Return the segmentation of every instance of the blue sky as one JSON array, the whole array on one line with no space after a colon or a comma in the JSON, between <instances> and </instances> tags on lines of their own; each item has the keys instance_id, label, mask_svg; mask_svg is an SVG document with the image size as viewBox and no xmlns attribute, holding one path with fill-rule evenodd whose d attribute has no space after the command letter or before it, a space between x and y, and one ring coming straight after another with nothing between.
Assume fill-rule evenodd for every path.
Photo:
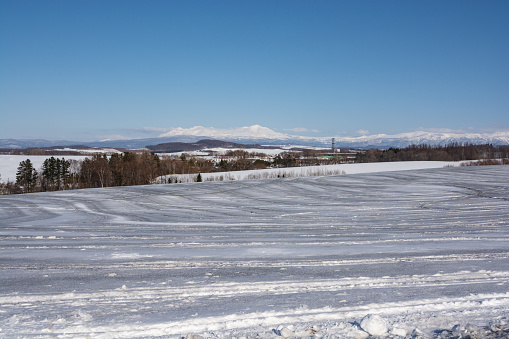
<instances>
[{"instance_id":1,"label":"blue sky","mask_svg":"<svg viewBox=\"0 0 509 339\"><path fill-rule=\"evenodd\" d=\"M115 136L132 137L151 137L173 127L188 128L197 125L220 128L240 127L258 124L280 132L314 136L354 136L360 133L394 133L425 129L445 129L467 131L508 130L509 121L509 1L420 1L344 0L212 1L46 0L0 0L0 138L35 138L92 140Z\"/></svg>"}]
</instances>

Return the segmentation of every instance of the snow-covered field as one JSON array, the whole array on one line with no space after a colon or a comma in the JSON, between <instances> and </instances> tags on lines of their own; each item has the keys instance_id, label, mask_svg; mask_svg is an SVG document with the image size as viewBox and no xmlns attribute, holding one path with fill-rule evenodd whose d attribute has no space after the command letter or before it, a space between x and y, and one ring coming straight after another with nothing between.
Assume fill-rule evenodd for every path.
<instances>
[{"instance_id":1,"label":"snow-covered field","mask_svg":"<svg viewBox=\"0 0 509 339\"><path fill-rule=\"evenodd\" d=\"M400 170L435 168L450 166L460 166L461 162L419 161L410 161L406 162L393 162L361 164L346 164L314 166L297 167L270 169L243 171L206 173L201 174L204 181L243 180L275 178L284 176L296 177L321 175L352 174L367 173ZM16 173L19 166L20 162L30 159L35 169L40 170L45 160L52 156L3 155L0 155L0 182L16 182ZM180 182L192 182L196 181L196 174L190 175L183 174L181 175L170 175L164 176L167 180L171 178ZM88 156L62 156L67 160L83 160ZM155 182L158 183L162 181L159 177Z\"/></svg>"},{"instance_id":2,"label":"snow-covered field","mask_svg":"<svg viewBox=\"0 0 509 339\"><path fill-rule=\"evenodd\" d=\"M465 162L423 161L406 161L404 162L389 162L367 163L326 165L263 169L253 170L223 172L201 173L203 181L251 180L256 179L265 179L287 177L297 177L320 176L369 173L408 170L425 169L460 166ZM195 182L197 178L197 174L173 174L164 176L162 178L168 181L186 183ZM157 183L161 182L161 177L154 180Z\"/></svg>"},{"instance_id":3,"label":"snow-covered field","mask_svg":"<svg viewBox=\"0 0 509 339\"><path fill-rule=\"evenodd\" d=\"M151 337L175 338L197 335L207 338L244 337L278 338L283 337L352 338L375 337L457 337L470 333L482 338L508 338L509 331L509 166L484 166L429 169L331 176L124 187L42 193L0 197L0 338L23 337L104 338Z\"/></svg>"}]
</instances>

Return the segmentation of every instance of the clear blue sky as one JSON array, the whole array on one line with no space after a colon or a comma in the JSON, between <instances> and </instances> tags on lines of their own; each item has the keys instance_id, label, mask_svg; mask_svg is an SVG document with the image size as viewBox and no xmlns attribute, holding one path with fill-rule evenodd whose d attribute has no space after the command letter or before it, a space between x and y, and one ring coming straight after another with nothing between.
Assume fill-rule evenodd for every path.
<instances>
[{"instance_id":1,"label":"clear blue sky","mask_svg":"<svg viewBox=\"0 0 509 339\"><path fill-rule=\"evenodd\" d=\"M0 138L38 138L92 140L114 135L147 137L163 133L142 128L161 128L202 126L221 128L237 127L259 124L281 132L298 134L287 130L298 128L318 131L303 134L321 136L355 136L361 130L389 134L420 129L484 130L509 128L509 1L385 0L320 1L316 0L233 1L73 0L0 0Z\"/></svg>"}]
</instances>

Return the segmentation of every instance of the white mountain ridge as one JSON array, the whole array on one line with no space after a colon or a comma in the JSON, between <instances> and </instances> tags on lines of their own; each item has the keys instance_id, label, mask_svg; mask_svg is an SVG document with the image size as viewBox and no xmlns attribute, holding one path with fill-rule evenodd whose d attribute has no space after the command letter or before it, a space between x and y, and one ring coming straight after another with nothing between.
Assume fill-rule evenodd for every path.
<instances>
[{"instance_id":1,"label":"white mountain ridge","mask_svg":"<svg viewBox=\"0 0 509 339\"><path fill-rule=\"evenodd\" d=\"M158 137L182 137L186 136L203 137L225 140L255 140L291 141L316 142L322 144L326 144L330 143L332 137L335 138L337 145L342 145L352 147L366 147L370 146L377 147L404 147L413 144L445 145L454 142L480 144L491 143L497 145L509 145L509 131L499 131L488 133L466 133L417 131L401 133L392 135L386 134L365 135L354 137L334 136L328 137L313 137L299 136L282 133L277 132L269 128L258 125L227 129L221 129L210 127L196 126L188 129L180 128L175 128L166 133Z\"/></svg>"},{"instance_id":2,"label":"white mountain ridge","mask_svg":"<svg viewBox=\"0 0 509 339\"><path fill-rule=\"evenodd\" d=\"M71 145L85 145L93 147L107 147L140 148L167 142L195 142L201 139L214 139L249 144L280 145L292 145L330 147L332 137L336 139L336 148L385 148L394 147L403 148L413 144L444 145L456 142L461 143L505 145L509 145L509 130L503 130L487 133L471 133L418 131L395 134L380 134L357 136L351 137L347 136L314 137L292 135L278 132L266 127L258 125L224 129L211 127L195 126L191 128L172 128L167 132L154 138L106 140L91 142L27 139L29 140L0 139L0 148L20 148Z\"/></svg>"},{"instance_id":3,"label":"white mountain ridge","mask_svg":"<svg viewBox=\"0 0 509 339\"><path fill-rule=\"evenodd\" d=\"M207 136L217 138L227 137L228 138L248 138L271 139L283 139L294 138L292 136L274 131L269 128L258 125L254 125L250 126L227 129L221 129L210 127L196 126L186 129L180 127L172 129L168 132L161 135L158 137L172 137L185 135L188 136Z\"/></svg>"}]
</instances>

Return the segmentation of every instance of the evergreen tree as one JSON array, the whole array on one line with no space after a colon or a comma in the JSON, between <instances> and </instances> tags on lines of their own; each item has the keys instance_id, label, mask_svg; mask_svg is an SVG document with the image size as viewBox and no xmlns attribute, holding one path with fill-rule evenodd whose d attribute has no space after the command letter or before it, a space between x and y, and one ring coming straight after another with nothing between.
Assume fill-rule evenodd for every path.
<instances>
[{"instance_id":1,"label":"evergreen tree","mask_svg":"<svg viewBox=\"0 0 509 339\"><path fill-rule=\"evenodd\" d=\"M62 182L64 191L69 182L70 174L70 168L71 164L69 160L65 160L63 157L61 160L60 175Z\"/></svg>"},{"instance_id":2,"label":"evergreen tree","mask_svg":"<svg viewBox=\"0 0 509 339\"><path fill-rule=\"evenodd\" d=\"M56 190L59 190L61 185L61 160L57 158L55 161L55 169L54 174L55 172L55 178Z\"/></svg>"},{"instance_id":3,"label":"evergreen tree","mask_svg":"<svg viewBox=\"0 0 509 339\"><path fill-rule=\"evenodd\" d=\"M45 190L53 190L54 188L56 174L55 176L55 168L56 158L52 157L47 159L43 162L42 169L42 176L41 180L42 184L42 189Z\"/></svg>"},{"instance_id":4,"label":"evergreen tree","mask_svg":"<svg viewBox=\"0 0 509 339\"><path fill-rule=\"evenodd\" d=\"M52 157L45 160L42 166L42 175L41 182L43 190L60 190L61 188L65 189L65 187L68 183L68 180L70 176L70 161L63 159L65 158L60 159Z\"/></svg>"},{"instance_id":5,"label":"evergreen tree","mask_svg":"<svg viewBox=\"0 0 509 339\"><path fill-rule=\"evenodd\" d=\"M25 160L26 161L21 161L19 167L17 168L16 179L16 186L22 188L23 192L32 192L36 186L37 178L37 172L33 165L29 159Z\"/></svg>"}]
</instances>

